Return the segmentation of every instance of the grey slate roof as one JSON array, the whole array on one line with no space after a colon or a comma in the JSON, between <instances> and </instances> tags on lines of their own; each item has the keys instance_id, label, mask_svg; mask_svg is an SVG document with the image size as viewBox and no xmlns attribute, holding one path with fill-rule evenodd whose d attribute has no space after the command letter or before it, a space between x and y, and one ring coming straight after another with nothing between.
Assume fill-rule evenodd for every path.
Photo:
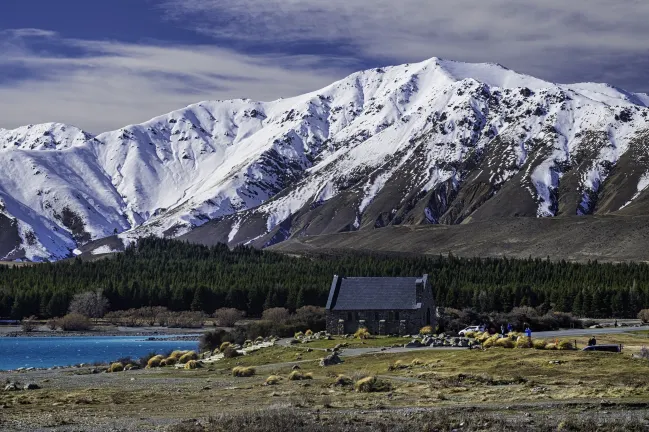
<instances>
[{"instance_id":1,"label":"grey slate roof","mask_svg":"<svg viewBox=\"0 0 649 432\"><path fill-rule=\"evenodd\" d=\"M416 286L418 282L427 282L426 274L423 278L411 277L348 277L334 276L327 305L327 310L400 310L417 309L422 306L416 302Z\"/></svg>"}]
</instances>

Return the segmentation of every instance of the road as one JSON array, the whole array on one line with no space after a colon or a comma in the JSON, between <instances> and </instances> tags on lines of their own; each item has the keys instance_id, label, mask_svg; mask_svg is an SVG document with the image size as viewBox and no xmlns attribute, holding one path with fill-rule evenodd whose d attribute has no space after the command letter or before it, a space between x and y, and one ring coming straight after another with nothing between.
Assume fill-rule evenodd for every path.
<instances>
[{"instance_id":1,"label":"road","mask_svg":"<svg viewBox=\"0 0 649 432\"><path fill-rule=\"evenodd\" d=\"M645 330L649 331L649 326L641 326L639 327L615 327L596 329L569 329L554 331L536 332L532 332L532 337L543 338L559 338L569 336L584 336L606 334L616 334L634 331L640 331Z\"/></svg>"}]
</instances>

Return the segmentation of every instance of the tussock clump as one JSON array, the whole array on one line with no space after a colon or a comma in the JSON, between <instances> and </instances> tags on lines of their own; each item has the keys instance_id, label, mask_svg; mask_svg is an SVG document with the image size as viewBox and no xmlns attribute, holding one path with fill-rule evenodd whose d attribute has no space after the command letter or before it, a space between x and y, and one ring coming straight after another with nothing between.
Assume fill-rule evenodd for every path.
<instances>
[{"instance_id":1,"label":"tussock clump","mask_svg":"<svg viewBox=\"0 0 649 432\"><path fill-rule=\"evenodd\" d=\"M507 337L514 341L516 341L519 337L523 337L524 336L522 333L518 332L511 332L507 334Z\"/></svg>"},{"instance_id":2,"label":"tussock clump","mask_svg":"<svg viewBox=\"0 0 649 432\"><path fill-rule=\"evenodd\" d=\"M196 360L190 360L184 365L184 369L191 370L201 368L202 366L201 362L200 362Z\"/></svg>"},{"instance_id":3,"label":"tussock clump","mask_svg":"<svg viewBox=\"0 0 649 432\"><path fill-rule=\"evenodd\" d=\"M504 348L514 348L515 345L512 339L505 337L507 338L501 338L497 339L494 345L494 346Z\"/></svg>"},{"instance_id":4,"label":"tussock clump","mask_svg":"<svg viewBox=\"0 0 649 432\"><path fill-rule=\"evenodd\" d=\"M573 350L574 348L572 342L565 340L561 340L557 345L557 349L560 350Z\"/></svg>"},{"instance_id":5,"label":"tussock clump","mask_svg":"<svg viewBox=\"0 0 649 432\"><path fill-rule=\"evenodd\" d=\"M539 350L545 350L548 343L544 340L540 340L540 339L538 340L534 340L533 343L533 348Z\"/></svg>"},{"instance_id":6,"label":"tussock clump","mask_svg":"<svg viewBox=\"0 0 649 432\"><path fill-rule=\"evenodd\" d=\"M188 352L189 351L174 350L168 357L168 358L172 358L176 360L176 361L182 357L182 356Z\"/></svg>"},{"instance_id":7,"label":"tussock clump","mask_svg":"<svg viewBox=\"0 0 649 432\"><path fill-rule=\"evenodd\" d=\"M181 356L178 360L177 362L181 364L184 364L192 360L198 360L198 354L194 351L189 351Z\"/></svg>"},{"instance_id":8,"label":"tussock clump","mask_svg":"<svg viewBox=\"0 0 649 432\"><path fill-rule=\"evenodd\" d=\"M177 359L174 357L171 356L164 360L166 366L172 366L176 364L177 363Z\"/></svg>"},{"instance_id":9,"label":"tussock clump","mask_svg":"<svg viewBox=\"0 0 649 432\"><path fill-rule=\"evenodd\" d=\"M265 385L278 385L282 378L280 376L276 375L272 375L268 377L265 382Z\"/></svg>"},{"instance_id":10,"label":"tussock clump","mask_svg":"<svg viewBox=\"0 0 649 432\"><path fill-rule=\"evenodd\" d=\"M162 355L157 355L155 356L150 358L147 363L147 368L154 368L161 367L161 363L164 358Z\"/></svg>"},{"instance_id":11,"label":"tussock clump","mask_svg":"<svg viewBox=\"0 0 649 432\"><path fill-rule=\"evenodd\" d=\"M410 367L401 360L397 360L388 366L388 371L393 371L407 368Z\"/></svg>"},{"instance_id":12,"label":"tussock clump","mask_svg":"<svg viewBox=\"0 0 649 432\"><path fill-rule=\"evenodd\" d=\"M475 336L477 337L475 337L478 342L483 343L485 342L493 336L488 332L486 331L482 333Z\"/></svg>"},{"instance_id":13,"label":"tussock clump","mask_svg":"<svg viewBox=\"0 0 649 432\"><path fill-rule=\"evenodd\" d=\"M515 348L532 348L533 344L531 339L526 337L520 337L516 342L515 346L517 347Z\"/></svg>"},{"instance_id":14,"label":"tussock clump","mask_svg":"<svg viewBox=\"0 0 649 432\"><path fill-rule=\"evenodd\" d=\"M160 367L166 367L168 365L166 359L163 359L160 363Z\"/></svg>"},{"instance_id":15,"label":"tussock clump","mask_svg":"<svg viewBox=\"0 0 649 432\"><path fill-rule=\"evenodd\" d=\"M232 369L232 375L236 377L251 377L255 375L256 371L254 367L247 367L237 366Z\"/></svg>"},{"instance_id":16,"label":"tussock clump","mask_svg":"<svg viewBox=\"0 0 649 432\"><path fill-rule=\"evenodd\" d=\"M465 337L470 338L475 338L481 334L476 332L470 331L464 334Z\"/></svg>"},{"instance_id":17,"label":"tussock clump","mask_svg":"<svg viewBox=\"0 0 649 432\"><path fill-rule=\"evenodd\" d=\"M110 372L120 372L124 370L124 366L122 363L116 362L111 364L108 370Z\"/></svg>"},{"instance_id":18,"label":"tussock clump","mask_svg":"<svg viewBox=\"0 0 649 432\"><path fill-rule=\"evenodd\" d=\"M344 375L338 375L335 380L334 383L335 386L349 386L353 385L353 380L350 378Z\"/></svg>"},{"instance_id":19,"label":"tussock clump","mask_svg":"<svg viewBox=\"0 0 649 432\"><path fill-rule=\"evenodd\" d=\"M424 364L423 360L419 359L420 358L416 358L412 360L411 365L412 366L419 366Z\"/></svg>"},{"instance_id":20,"label":"tussock clump","mask_svg":"<svg viewBox=\"0 0 649 432\"><path fill-rule=\"evenodd\" d=\"M545 347L546 350L557 350L558 348L556 343L547 343Z\"/></svg>"},{"instance_id":21,"label":"tussock clump","mask_svg":"<svg viewBox=\"0 0 649 432\"><path fill-rule=\"evenodd\" d=\"M482 344L483 347L486 348L490 348L494 346L495 346L496 342L500 339L498 335L493 335L486 339Z\"/></svg>"},{"instance_id":22,"label":"tussock clump","mask_svg":"<svg viewBox=\"0 0 649 432\"><path fill-rule=\"evenodd\" d=\"M367 328L360 328L354 333L354 337L358 339L368 339L372 336Z\"/></svg>"},{"instance_id":23,"label":"tussock clump","mask_svg":"<svg viewBox=\"0 0 649 432\"><path fill-rule=\"evenodd\" d=\"M224 352L227 348L232 346L233 345L229 342L224 342L220 345L219 350L220 352Z\"/></svg>"},{"instance_id":24,"label":"tussock clump","mask_svg":"<svg viewBox=\"0 0 649 432\"><path fill-rule=\"evenodd\" d=\"M390 391L391 387L389 383L385 381L380 380L375 376L371 376L358 380L354 385L355 390L358 392L362 392L366 393L373 392L379 392Z\"/></svg>"},{"instance_id":25,"label":"tussock clump","mask_svg":"<svg viewBox=\"0 0 649 432\"><path fill-rule=\"evenodd\" d=\"M433 330L432 326L428 325L430 326L426 326L420 329L419 333L421 334L419 335L429 335L433 334Z\"/></svg>"},{"instance_id":26,"label":"tussock clump","mask_svg":"<svg viewBox=\"0 0 649 432\"><path fill-rule=\"evenodd\" d=\"M294 334L294 339L300 339L304 337L304 333L300 331Z\"/></svg>"},{"instance_id":27,"label":"tussock clump","mask_svg":"<svg viewBox=\"0 0 649 432\"><path fill-rule=\"evenodd\" d=\"M313 335L313 331L309 329L307 329L304 334L306 336L311 336Z\"/></svg>"},{"instance_id":28,"label":"tussock clump","mask_svg":"<svg viewBox=\"0 0 649 432\"><path fill-rule=\"evenodd\" d=\"M302 373L302 372L298 370L294 370L289 374L288 379L292 381L307 380L313 379L313 375L310 373Z\"/></svg>"}]
</instances>

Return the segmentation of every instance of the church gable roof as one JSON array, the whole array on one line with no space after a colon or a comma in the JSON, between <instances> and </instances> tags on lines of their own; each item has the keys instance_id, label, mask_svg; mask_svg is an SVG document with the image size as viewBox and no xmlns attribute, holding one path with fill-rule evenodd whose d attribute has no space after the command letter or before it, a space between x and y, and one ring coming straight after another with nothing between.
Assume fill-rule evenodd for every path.
<instances>
[{"instance_id":1,"label":"church gable roof","mask_svg":"<svg viewBox=\"0 0 649 432\"><path fill-rule=\"evenodd\" d=\"M421 308L421 304L417 303L417 283L427 284L427 274L421 278L413 277L350 277L334 276L327 304L327 310L404 310Z\"/></svg>"}]
</instances>

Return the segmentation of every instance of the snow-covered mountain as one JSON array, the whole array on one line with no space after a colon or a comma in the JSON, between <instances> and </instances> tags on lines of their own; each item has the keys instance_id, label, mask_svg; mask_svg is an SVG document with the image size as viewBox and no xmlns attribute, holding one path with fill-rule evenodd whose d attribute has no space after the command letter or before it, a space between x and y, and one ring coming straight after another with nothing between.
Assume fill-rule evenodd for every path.
<instances>
[{"instance_id":1,"label":"snow-covered mountain","mask_svg":"<svg viewBox=\"0 0 649 432\"><path fill-rule=\"evenodd\" d=\"M295 236L374 228L388 225L434 223L455 224L506 216L555 216L644 212L649 175L649 95L627 92L605 84L555 84L524 75L494 64L468 64L433 58L424 62L358 72L323 89L302 96L270 102L239 100L202 102L142 123L94 137L72 126L49 124L28 126L13 130L0 130L0 259L61 259L90 242L96 253L119 248L119 242L93 242L116 234L124 242L146 235L202 237L210 235L211 240L265 246Z\"/></svg>"}]
</instances>

